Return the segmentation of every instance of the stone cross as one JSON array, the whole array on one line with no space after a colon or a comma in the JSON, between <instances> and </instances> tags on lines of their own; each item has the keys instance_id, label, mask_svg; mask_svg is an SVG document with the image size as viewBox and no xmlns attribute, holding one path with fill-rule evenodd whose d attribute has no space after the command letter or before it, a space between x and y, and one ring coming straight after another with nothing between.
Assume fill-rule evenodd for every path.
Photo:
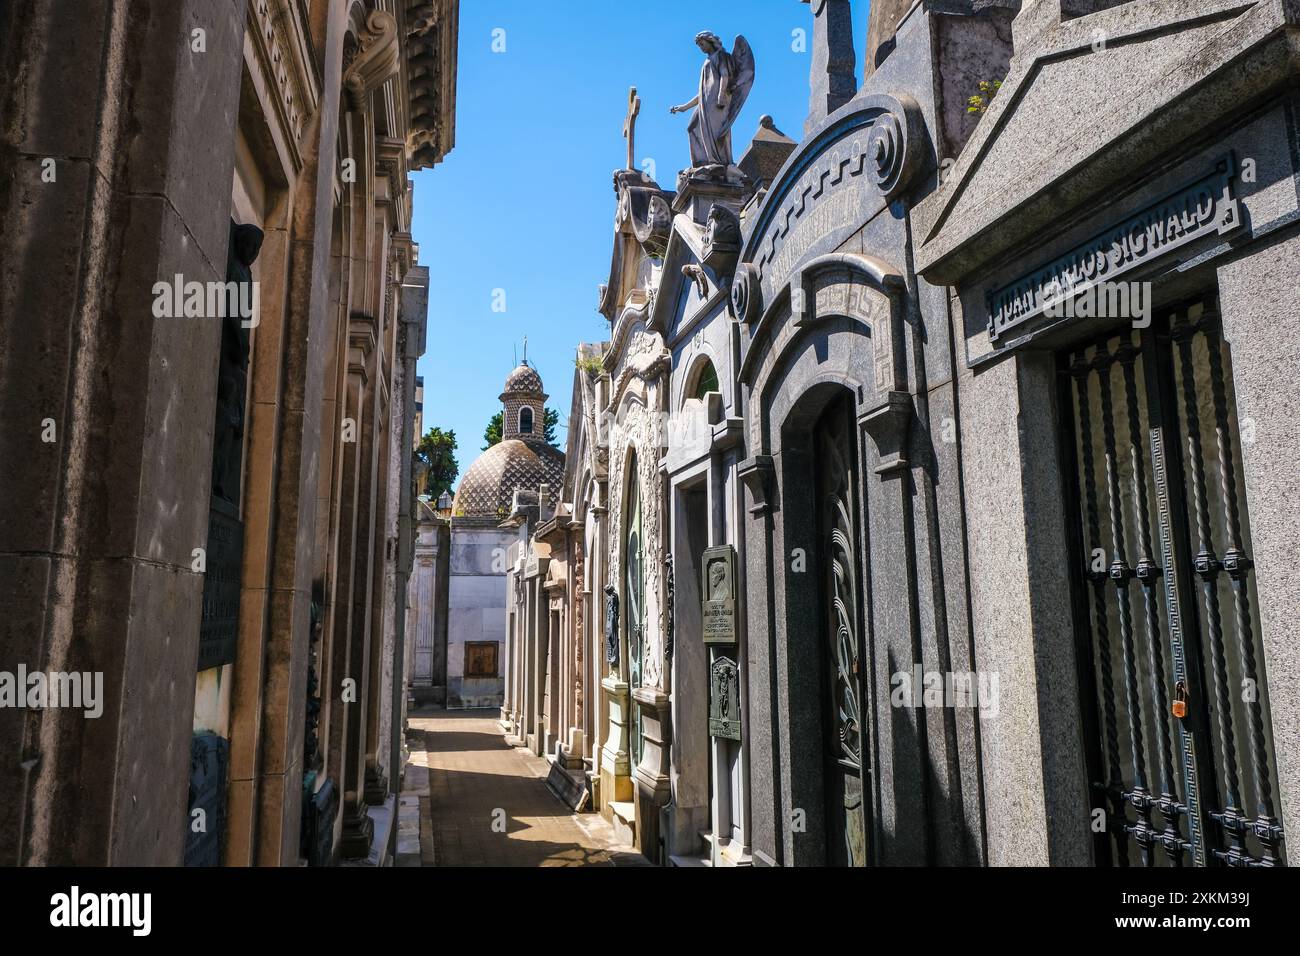
<instances>
[{"instance_id":1,"label":"stone cross","mask_svg":"<svg viewBox=\"0 0 1300 956\"><path fill-rule=\"evenodd\" d=\"M639 113L641 102L635 87L630 87L628 99L628 112L623 127L623 135L627 140L627 169L635 169L634 150L634 140L636 119Z\"/></svg>"}]
</instances>

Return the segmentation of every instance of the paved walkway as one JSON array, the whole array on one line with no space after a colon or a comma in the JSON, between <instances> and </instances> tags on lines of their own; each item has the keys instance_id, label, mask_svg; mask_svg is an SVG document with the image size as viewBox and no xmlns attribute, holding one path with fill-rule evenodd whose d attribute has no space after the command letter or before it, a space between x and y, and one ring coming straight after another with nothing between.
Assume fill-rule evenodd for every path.
<instances>
[{"instance_id":1,"label":"paved walkway","mask_svg":"<svg viewBox=\"0 0 1300 956\"><path fill-rule=\"evenodd\" d=\"M645 865L645 859L630 847L615 845L612 827L596 813L573 814L546 786L548 761L506 743L494 711L429 711L413 713L410 718L411 763L408 768L408 788L421 783L420 767L427 767L427 797L421 793L420 858L422 865L453 866L532 866Z\"/></svg>"}]
</instances>

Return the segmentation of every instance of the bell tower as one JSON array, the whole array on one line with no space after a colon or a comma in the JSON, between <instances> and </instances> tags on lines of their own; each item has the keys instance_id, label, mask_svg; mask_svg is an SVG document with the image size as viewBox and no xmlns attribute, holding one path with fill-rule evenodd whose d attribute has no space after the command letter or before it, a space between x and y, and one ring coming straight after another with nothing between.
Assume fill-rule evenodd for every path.
<instances>
[{"instance_id":1,"label":"bell tower","mask_svg":"<svg viewBox=\"0 0 1300 956\"><path fill-rule=\"evenodd\" d=\"M544 423L545 403L549 396L544 392L542 382L538 373L525 359L507 378L500 399L503 404L502 440L518 439L526 441L544 441L545 432Z\"/></svg>"}]
</instances>

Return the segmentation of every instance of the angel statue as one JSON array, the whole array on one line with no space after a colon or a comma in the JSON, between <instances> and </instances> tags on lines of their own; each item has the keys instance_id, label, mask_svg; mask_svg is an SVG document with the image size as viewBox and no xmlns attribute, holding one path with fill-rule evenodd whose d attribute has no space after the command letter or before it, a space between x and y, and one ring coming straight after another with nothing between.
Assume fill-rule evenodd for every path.
<instances>
[{"instance_id":1,"label":"angel statue","mask_svg":"<svg viewBox=\"0 0 1300 956\"><path fill-rule=\"evenodd\" d=\"M689 102L670 109L673 114L696 108L688 128L692 167L718 165L726 167L733 164L730 130L746 101L755 79L755 66L752 50L743 36L736 36L733 50L729 53L718 36L710 31L698 33L694 41L708 57L702 68L698 95Z\"/></svg>"}]
</instances>

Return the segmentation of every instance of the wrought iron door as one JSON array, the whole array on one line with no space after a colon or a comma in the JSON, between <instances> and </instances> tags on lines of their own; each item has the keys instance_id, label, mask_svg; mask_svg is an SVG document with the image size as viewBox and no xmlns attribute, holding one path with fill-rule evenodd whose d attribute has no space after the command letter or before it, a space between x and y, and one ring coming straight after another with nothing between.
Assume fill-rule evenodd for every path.
<instances>
[{"instance_id":1,"label":"wrought iron door","mask_svg":"<svg viewBox=\"0 0 1300 956\"><path fill-rule=\"evenodd\" d=\"M644 633L644 565L641 505L639 491L639 478L636 455L629 457L628 472L630 478L628 491L625 548L625 618L628 647L629 687L641 687ZM633 766L639 764L642 753L643 723L639 708L633 703L630 733L631 758Z\"/></svg>"},{"instance_id":2,"label":"wrought iron door","mask_svg":"<svg viewBox=\"0 0 1300 956\"><path fill-rule=\"evenodd\" d=\"M858 568L858 523L854 428L851 406L846 396L834 401L818 421L813 434L817 476L819 538L825 561L822 571L822 637L824 774L827 820L827 864L844 866L865 866L868 860L867 839L867 800L864 781L860 659L860 620Z\"/></svg>"},{"instance_id":3,"label":"wrought iron door","mask_svg":"<svg viewBox=\"0 0 1300 956\"><path fill-rule=\"evenodd\" d=\"M1095 820L1105 818L1096 846L1099 861L1125 865L1280 865L1285 857L1274 801L1277 786L1241 464L1241 439L1233 394L1229 347L1223 338L1214 295L1158 317L1150 328L1112 334L1064 356L1063 399L1073 428L1064 452L1073 461L1075 566L1083 572L1078 577L1081 674Z\"/></svg>"}]
</instances>

